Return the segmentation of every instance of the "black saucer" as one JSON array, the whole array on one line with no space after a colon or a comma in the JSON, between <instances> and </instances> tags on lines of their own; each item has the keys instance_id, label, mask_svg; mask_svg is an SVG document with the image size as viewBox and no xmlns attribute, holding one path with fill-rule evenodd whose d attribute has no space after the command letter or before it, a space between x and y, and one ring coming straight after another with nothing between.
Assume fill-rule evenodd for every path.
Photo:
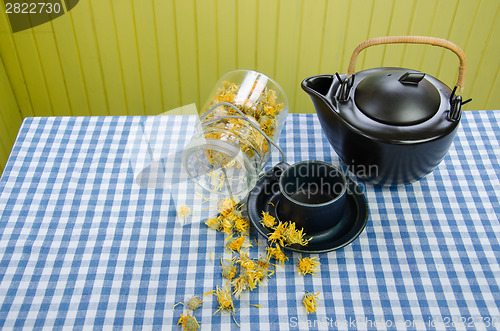
<instances>
[{"instance_id":1,"label":"black saucer","mask_svg":"<svg viewBox=\"0 0 500 331\"><path fill-rule=\"evenodd\" d=\"M312 238L306 246L295 245L284 247L286 249L303 253L322 253L332 251L343 247L349 244L353 241L361 234L365 227L367 222L369 212L367 202L365 197L361 190L350 178L346 177L347 183L347 196L345 210L343 217L339 223L330 229L320 232L312 234L305 234L304 239ZM272 230L262 226L259 220L263 212L267 212L278 221L280 220L276 212L276 208L281 197L277 178L273 175L273 168L261 177L254 188L249 194L247 202L247 212L252 223L259 233L267 239Z\"/></svg>"}]
</instances>

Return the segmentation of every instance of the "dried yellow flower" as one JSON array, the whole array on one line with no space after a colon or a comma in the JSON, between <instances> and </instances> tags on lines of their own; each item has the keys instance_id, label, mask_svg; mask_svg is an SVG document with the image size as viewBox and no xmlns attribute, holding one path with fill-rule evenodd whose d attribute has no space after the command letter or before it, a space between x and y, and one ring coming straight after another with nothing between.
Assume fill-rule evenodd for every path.
<instances>
[{"instance_id":1,"label":"dried yellow flower","mask_svg":"<svg viewBox=\"0 0 500 331\"><path fill-rule=\"evenodd\" d=\"M177 212L178 217L182 218L186 218L188 216L192 214L192 212L190 208L185 205L181 205L183 206L180 206Z\"/></svg>"},{"instance_id":2,"label":"dried yellow flower","mask_svg":"<svg viewBox=\"0 0 500 331\"><path fill-rule=\"evenodd\" d=\"M206 225L214 230L220 230L221 228L222 223L222 219L219 217L215 217L217 218L209 218L205 223Z\"/></svg>"},{"instance_id":3,"label":"dried yellow flower","mask_svg":"<svg viewBox=\"0 0 500 331\"><path fill-rule=\"evenodd\" d=\"M286 245L284 244L286 227L287 222L283 223L280 221L278 225L274 228L274 232L269 235L268 241L270 241L272 245L273 244L279 242L282 246Z\"/></svg>"},{"instance_id":4,"label":"dried yellow flower","mask_svg":"<svg viewBox=\"0 0 500 331\"><path fill-rule=\"evenodd\" d=\"M255 268L255 262L250 258L249 257L247 252L240 252L240 256L236 259L236 261L240 266L240 267L245 269L248 270L254 270Z\"/></svg>"},{"instance_id":5,"label":"dried yellow flower","mask_svg":"<svg viewBox=\"0 0 500 331\"><path fill-rule=\"evenodd\" d=\"M232 235L233 223L230 218L224 218L221 223L221 227L222 231L223 232L227 235Z\"/></svg>"},{"instance_id":6,"label":"dried yellow flower","mask_svg":"<svg viewBox=\"0 0 500 331\"><path fill-rule=\"evenodd\" d=\"M218 301L219 307L219 308L215 313L219 312L220 311L230 311L234 313L235 310L230 291L226 289L227 290L224 290L218 286L217 285L217 289L216 293Z\"/></svg>"},{"instance_id":7,"label":"dried yellow flower","mask_svg":"<svg viewBox=\"0 0 500 331\"><path fill-rule=\"evenodd\" d=\"M307 292L304 296L302 300L302 302L306 309L307 314L315 312L317 309L317 301L315 300L319 300L317 297L320 293L315 294Z\"/></svg>"},{"instance_id":8,"label":"dried yellow flower","mask_svg":"<svg viewBox=\"0 0 500 331\"><path fill-rule=\"evenodd\" d=\"M283 266L284 268L284 262L288 260L288 257L284 254L279 245L276 245L276 247L267 246L266 250L268 254L268 258L270 257L274 258L277 262L281 263Z\"/></svg>"},{"instance_id":9,"label":"dried yellow flower","mask_svg":"<svg viewBox=\"0 0 500 331\"><path fill-rule=\"evenodd\" d=\"M268 269L271 264L267 256L261 256L257 261L257 265L265 270L269 270Z\"/></svg>"},{"instance_id":10,"label":"dried yellow flower","mask_svg":"<svg viewBox=\"0 0 500 331\"><path fill-rule=\"evenodd\" d=\"M234 288L233 293L237 299L238 299L242 292L248 288L249 288L249 285L247 277L244 275L240 274L239 276L232 281L232 285Z\"/></svg>"},{"instance_id":11,"label":"dried yellow flower","mask_svg":"<svg viewBox=\"0 0 500 331\"><path fill-rule=\"evenodd\" d=\"M270 213L262 211L262 216L260 219L260 223L265 227L270 228L274 228L276 222L274 217L268 214Z\"/></svg>"},{"instance_id":12,"label":"dried yellow flower","mask_svg":"<svg viewBox=\"0 0 500 331\"><path fill-rule=\"evenodd\" d=\"M246 237L244 236L240 236L236 238L233 238L231 235L227 240L226 247L226 251L228 248L231 252L235 251L239 252L242 246L243 247L249 247L253 246L249 243L247 244L244 244L246 240Z\"/></svg>"},{"instance_id":13,"label":"dried yellow flower","mask_svg":"<svg viewBox=\"0 0 500 331\"><path fill-rule=\"evenodd\" d=\"M295 229L295 223L293 222L288 222L285 227L284 238L286 242L287 245L292 245L297 244L303 246L307 245L310 239L306 240L302 237L305 235L302 228L300 231Z\"/></svg>"},{"instance_id":14,"label":"dried yellow flower","mask_svg":"<svg viewBox=\"0 0 500 331\"><path fill-rule=\"evenodd\" d=\"M234 278L236 276L237 270L236 266L234 266L234 262L233 260L227 261L231 263L224 265L221 258L222 274L222 276L227 279L230 280Z\"/></svg>"},{"instance_id":15,"label":"dried yellow flower","mask_svg":"<svg viewBox=\"0 0 500 331\"><path fill-rule=\"evenodd\" d=\"M226 198L218 201L218 209L219 213L223 216L227 216L233 209L233 208L236 204L234 200L230 198Z\"/></svg>"},{"instance_id":16,"label":"dried yellow flower","mask_svg":"<svg viewBox=\"0 0 500 331\"><path fill-rule=\"evenodd\" d=\"M309 274L313 275L318 271L317 268L321 263L318 261L316 261L316 258L304 257L306 258L299 259L298 272L302 274L303 275Z\"/></svg>"},{"instance_id":17,"label":"dried yellow flower","mask_svg":"<svg viewBox=\"0 0 500 331\"><path fill-rule=\"evenodd\" d=\"M202 300L198 297L200 296L194 296L190 298L186 304L186 305L189 309L193 310L193 311L197 309L201 306L202 302Z\"/></svg>"},{"instance_id":18,"label":"dried yellow flower","mask_svg":"<svg viewBox=\"0 0 500 331\"><path fill-rule=\"evenodd\" d=\"M180 314L180 318L177 324L181 324L183 328L183 330L192 331L196 331L200 326L198 322L194 316L190 316L188 311L185 317L184 315Z\"/></svg>"},{"instance_id":19,"label":"dried yellow flower","mask_svg":"<svg viewBox=\"0 0 500 331\"><path fill-rule=\"evenodd\" d=\"M304 239L305 232L304 234L302 228L299 232L295 227L296 226L294 222L284 222L286 223L279 222L279 224L274 228L274 232L270 234L268 240L272 243L270 244L279 243L282 247L297 244L303 246L307 245L310 239Z\"/></svg>"},{"instance_id":20,"label":"dried yellow flower","mask_svg":"<svg viewBox=\"0 0 500 331\"><path fill-rule=\"evenodd\" d=\"M249 228L250 227L250 223L248 221L241 217L237 217L233 225L234 232L235 231L239 233L243 233L246 232Z\"/></svg>"}]
</instances>

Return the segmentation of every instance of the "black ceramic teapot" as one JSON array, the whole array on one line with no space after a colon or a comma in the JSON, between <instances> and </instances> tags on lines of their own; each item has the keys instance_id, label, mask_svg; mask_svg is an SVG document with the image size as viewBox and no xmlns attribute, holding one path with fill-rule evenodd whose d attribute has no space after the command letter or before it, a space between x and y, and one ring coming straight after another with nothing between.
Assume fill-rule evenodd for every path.
<instances>
[{"instance_id":1,"label":"black ceramic teapot","mask_svg":"<svg viewBox=\"0 0 500 331\"><path fill-rule=\"evenodd\" d=\"M302 87L312 98L322 129L335 150L351 172L360 178L372 184L389 186L408 183L418 180L432 172L445 156L455 136L461 116L461 106L469 101L462 101L462 97L456 94L457 87L461 90L464 84L466 66L464 53L458 46L444 39L416 36L395 36L370 39L359 45L352 54L347 75L320 75L307 78L302 83ZM360 51L370 46L391 43L407 43L428 44L447 48L457 54L460 64L457 82L453 90L437 79L424 73L409 69L389 67L368 69L354 74L357 57Z\"/></svg>"}]
</instances>

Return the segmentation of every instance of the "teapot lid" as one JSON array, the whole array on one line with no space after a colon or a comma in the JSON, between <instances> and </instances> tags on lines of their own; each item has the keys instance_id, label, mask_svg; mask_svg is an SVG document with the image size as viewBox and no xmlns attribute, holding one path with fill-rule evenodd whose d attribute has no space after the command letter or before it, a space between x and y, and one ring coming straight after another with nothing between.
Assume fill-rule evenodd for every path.
<instances>
[{"instance_id":1,"label":"teapot lid","mask_svg":"<svg viewBox=\"0 0 500 331\"><path fill-rule=\"evenodd\" d=\"M374 73L364 78L356 87L354 99L357 107L367 116L381 123L398 126L413 125L421 123L429 119L437 113L439 109L441 101L439 92L433 84L426 79L424 73L412 71L393 69L389 69Z\"/></svg>"}]
</instances>

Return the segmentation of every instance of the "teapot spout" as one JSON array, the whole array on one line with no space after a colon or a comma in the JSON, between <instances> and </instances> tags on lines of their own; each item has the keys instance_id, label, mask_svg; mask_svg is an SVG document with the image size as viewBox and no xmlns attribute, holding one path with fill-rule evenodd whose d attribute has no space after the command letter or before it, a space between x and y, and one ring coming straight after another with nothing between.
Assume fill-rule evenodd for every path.
<instances>
[{"instance_id":1,"label":"teapot spout","mask_svg":"<svg viewBox=\"0 0 500 331\"><path fill-rule=\"evenodd\" d=\"M319 75L307 78L302 81L301 86L304 91L309 94L314 104L317 112L319 108L328 108L335 113L338 113L338 109L336 100L335 96L336 92L340 85L339 81L335 77L334 75Z\"/></svg>"}]
</instances>

